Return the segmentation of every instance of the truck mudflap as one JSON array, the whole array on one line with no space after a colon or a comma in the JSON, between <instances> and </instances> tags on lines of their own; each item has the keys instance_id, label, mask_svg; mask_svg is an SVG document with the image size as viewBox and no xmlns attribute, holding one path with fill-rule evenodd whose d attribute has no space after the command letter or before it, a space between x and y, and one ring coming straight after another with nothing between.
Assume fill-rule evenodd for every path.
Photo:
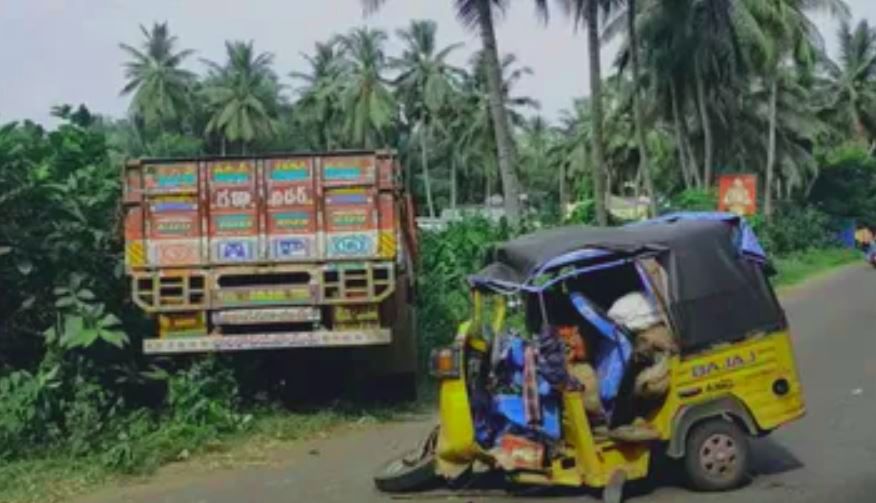
<instances>
[{"instance_id":1,"label":"truck mudflap","mask_svg":"<svg viewBox=\"0 0 876 503\"><path fill-rule=\"evenodd\" d=\"M298 332L256 334L148 339L143 341L143 350L145 354L171 354L238 351L286 348L378 346L391 344L392 339L391 330L387 328L370 328L351 330L325 330Z\"/></svg>"}]
</instances>

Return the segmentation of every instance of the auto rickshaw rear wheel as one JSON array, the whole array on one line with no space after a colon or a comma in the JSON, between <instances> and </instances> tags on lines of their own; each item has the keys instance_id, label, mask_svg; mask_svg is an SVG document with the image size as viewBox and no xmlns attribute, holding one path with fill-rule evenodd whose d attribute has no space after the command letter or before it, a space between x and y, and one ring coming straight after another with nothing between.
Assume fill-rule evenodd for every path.
<instances>
[{"instance_id":1,"label":"auto rickshaw rear wheel","mask_svg":"<svg viewBox=\"0 0 876 503\"><path fill-rule=\"evenodd\" d=\"M688 435L684 462L688 477L694 488L703 491L724 491L736 488L743 482L748 474L750 454L748 438L738 425L722 418L713 418L696 425Z\"/></svg>"}]
</instances>

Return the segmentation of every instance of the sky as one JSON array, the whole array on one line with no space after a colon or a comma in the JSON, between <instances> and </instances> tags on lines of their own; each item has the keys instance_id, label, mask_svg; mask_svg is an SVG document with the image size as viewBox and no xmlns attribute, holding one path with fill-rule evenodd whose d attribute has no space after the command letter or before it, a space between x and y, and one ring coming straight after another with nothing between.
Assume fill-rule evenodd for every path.
<instances>
[{"instance_id":1,"label":"sky","mask_svg":"<svg viewBox=\"0 0 876 503\"><path fill-rule=\"evenodd\" d=\"M0 0L0 123L27 118L51 126L50 107L59 104L85 104L91 111L118 117L126 113L129 99L118 94L124 83L122 65L126 55L117 47L120 42L138 45L142 38L138 25L167 21L172 32L179 37L180 46L197 51L186 67L202 73L200 58L223 61L225 40L253 40L257 50L274 53L276 70L289 85L294 83L285 76L292 71L307 71L302 54L311 51L315 42L327 40L335 34L363 24L392 32L419 17L437 21L441 45L463 41L465 47L455 55L455 62L461 65L480 44L476 36L462 27L455 18L450 0L388 0L380 12L364 18L360 0L116 0ZM571 104L573 98L587 93L588 71L586 36L557 13L546 28L536 17L531 2L516 1L497 27L500 51L514 53L535 72L520 83L517 93L534 97L542 104L539 112L551 120ZM866 18L876 26L876 0L847 0L855 19ZM815 16L831 51L835 50L836 23L824 15ZM614 48L610 45L603 50L604 69L611 64ZM399 48L393 43L391 52Z\"/></svg>"}]
</instances>

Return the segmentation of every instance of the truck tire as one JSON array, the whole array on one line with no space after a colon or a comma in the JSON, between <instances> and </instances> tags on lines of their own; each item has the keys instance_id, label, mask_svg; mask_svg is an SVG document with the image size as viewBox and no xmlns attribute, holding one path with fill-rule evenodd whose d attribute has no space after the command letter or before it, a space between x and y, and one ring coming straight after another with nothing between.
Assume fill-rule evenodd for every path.
<instances>
[{"instance_id":1,"label":"truck tire","mask_svg":"<svg viewBox=\"0 0 876 503\"><path fill-rule=\"evenodd\" d=\"M720 418L711 418L693 427L687 438L684 464L690 482L694 489L708 492L725 491L736 488L742 484L749 472L750 450L747 436L738 425L731 421Z\"/></svg>"}]
</instances>

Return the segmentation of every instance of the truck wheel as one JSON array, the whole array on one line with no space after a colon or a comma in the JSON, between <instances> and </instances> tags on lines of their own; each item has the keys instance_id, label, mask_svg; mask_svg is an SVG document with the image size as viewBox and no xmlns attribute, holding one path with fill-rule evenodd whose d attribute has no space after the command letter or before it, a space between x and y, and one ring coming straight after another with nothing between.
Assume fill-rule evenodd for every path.
<instances>
[{"instance_id":1,"label":"truck wheel","mask_svg":"<svg viewBox=\"0 0 876 503\"><path fill-rule=\"evenodd\" d=\"M380 468L374 478L375 487L384 492L395 493L409 492L425 488L437 479L434 454L429 453L414 461L418 453L411 451L387 463Z\"/></svg>"},{"instance_id":2,"label":"truck wheel","mask_svg":"<svg viewBox=\"0 0 876 503\"><path fill-rule=\"evenodd\" d=\"M743 431L733 422L717 418L708 420L694 427L687 438L685 457L685 468L690 481L694 488L703 491L725 491L738 487L748 474L750 454L748 439Z\"/></svg>"}]
</instances>

